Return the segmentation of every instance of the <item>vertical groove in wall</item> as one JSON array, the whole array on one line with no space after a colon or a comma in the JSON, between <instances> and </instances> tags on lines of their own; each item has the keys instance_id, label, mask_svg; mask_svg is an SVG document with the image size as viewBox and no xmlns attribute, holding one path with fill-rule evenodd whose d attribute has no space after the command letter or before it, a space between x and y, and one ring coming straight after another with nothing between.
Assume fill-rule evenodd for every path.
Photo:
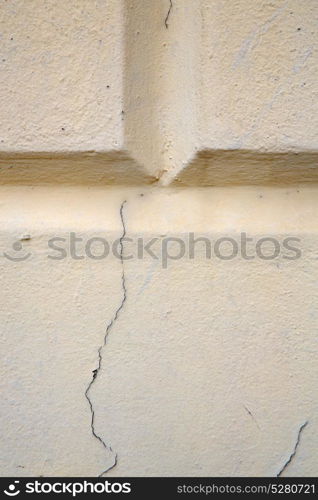
<instances>
[{"instance_id":1,"label":"vertical groove in wall","mask_svg":"<svg viewBox=\"0 0 318 500\"><path fill-rule=\"evenodd\" d=\"M172 8L169 0L161 0L157 2L150 0L128 0L125 4L125 67L124 98L125 146L137 162L141 164L151 173L158 176L169 177L172 173L182 169L195 153L197 127L196 120L196 108L197 76L196 66L198 59L198 46L200 34L200 3L189 0L172 0ZM166 17L170 9L168 23Z\"/></svg>"}]
</instances>

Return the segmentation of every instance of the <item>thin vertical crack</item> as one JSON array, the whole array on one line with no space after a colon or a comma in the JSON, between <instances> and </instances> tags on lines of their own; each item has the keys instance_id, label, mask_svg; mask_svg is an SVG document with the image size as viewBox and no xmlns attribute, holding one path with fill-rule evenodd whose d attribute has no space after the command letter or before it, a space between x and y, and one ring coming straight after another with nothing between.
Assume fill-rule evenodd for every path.
<instances>
[{"instance_id":1,"label":"thin vertical crack","mask_svg":"<svg viewBox=\"0 0 318 500\"><path fill-rule=\"evenodd\" d=\"M106 344L109 333L112 328L125 304L127 296L126 282L125 275L123 252L123 242L126 235L126 229L124 217L124 207L127 201L125 199L120 206L120 216L122 228L122 233L119 240L120 250L120 258L122 270L121 280L123 296L120 304L111 320L107 326L106 329L102 345L98 348L98 363L97 368L93 370L93 376L86 389L85 396L89 404L91 415L91 430L93 435L102 445L106 450L114 455L114 464L102 472L98 477L102 477L107 472L116 467L118 458L117 453L114 453L111 447L107 445L100 435L99 436L95 430L95 413L93 405L89 395L90 390L97 378L101 369L102 363L102 351Z\"/></svg>"},{"instance_id":2,"label":"thin vertical crack","mask_svg":"<svg viewBox=\"0 0 318 500\"><path fill-rule=\"evenodd\" d=\"M173 7L172 0L170 0L170 3L169 10L168 10L164 23L167 30L169 25L168 22L172 8Z\"/></svg>"},{"instance_id":3,"label":"thin vertical crack","mask_svg":"<svg viewBox=\"0 0 318 500\"><path fill-rule=\"evenodd\" d=\"M305 423L301 425L298 432L297 439L295 444L294 449L289 458L283 466L277 475L277 477L280 477L282 474L290 464L295 456L300 442L302 432L309 422L307 420Z\"/></svg>"}]
</instances>

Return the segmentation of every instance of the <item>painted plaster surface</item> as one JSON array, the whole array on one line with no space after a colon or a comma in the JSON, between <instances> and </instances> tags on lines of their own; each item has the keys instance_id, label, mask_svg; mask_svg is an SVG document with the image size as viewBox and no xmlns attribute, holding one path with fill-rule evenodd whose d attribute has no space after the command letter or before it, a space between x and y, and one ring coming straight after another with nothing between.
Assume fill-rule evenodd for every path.
<instances>
[{"instance_id":1,"label":"painted plaster surface","mask_svg":"<svg viewBox=\"0 0 318 500\"><path fill-rule=\"evenodd\" d=\"M157 475L170 476L317 475L317 215L318 211L317 156L317 1L304 1L124 0L67 1L13 0L1 3L0 12L0 175L1 357L0 474L16 476ZM247 257L226 258L233 242L241 245L242 235L250 238ZM280 252L271 259L255 256L255 244L267 237L267 253L278 243ZM205 240L214 242L227 237L221 257L206 255ZM285 238L293 238L299 252L294 260L284 245ZM191 255L190 238L201 238Z\"/></svg>"},{"instance_id":2,"label":"painted plaster surface","mask_svg":"<svg viewBox=\"0 0 318 500\"><path fill-rule=\"evenodd\" d=\"M270 2L247 0L222 1L210 0L174 0L171 7L169 0L69 1L12 0L3 4L0 11L1 41L0 162L2 183L24 183L111 184L147 184L160 180L161 184L211 185L317 181L315 165L317 161L317 46L316 27L318 11L317 1L277 0ZM224 163L230 163L228 172Z\"/></svg>"},{"instance_id":3,"label":"painted plaster surface","mask_svg":"<svg viewBox=\"0 0 318 500\"><path fill-rule=\"evenodd\" d=\"M283 189L264 188L144 189L32 188L14 187L1 189L1 243L11 258L32 255L21 263L2 257L2 299L5 306L1 311L2 337L2 430L1 474L24 475L97 475L118 462L109 473L113 475L276 475L292 453L300 427L307 422L296 455L285 473L299 475L316 475L317 422L316 303L316 225L317 193L315 188ZM185 238L190 231L214 240L221 235L237 238L240 231L246 231L249 237L271 236L280 241L287 235L300 237L303 256L298 260L286 260L283 253L274 260L206 259L204 247L197 245L195 258L170 259L166 268L146 253L142 259L136 257L136 238L159 238L152 250L160 256L160 242L166 237ZM102 237L112 242L124 234L119 209L126 199L123 211L127 239L123 247L124 264L115 256L95 261L85 253L84 245L90 237ZM103 344L106 330L123 300L123 264L127 299L108 333L100 371L89 392L95 414L94 431L107 446L108 452L92 433L90 408L84 395L97 367L98 349ZM68 248L71 230L84 239L77 249L79 261L68 254L63 260L51 260L48 256L59 256L47 244L49 237L64 237L63 248ZM23 250L12 249L12 241L21 241ZM96 256L102 251L95 245L92 250ZM38 206L46 206L39 219Z\"/></svg>"}]
</instances>

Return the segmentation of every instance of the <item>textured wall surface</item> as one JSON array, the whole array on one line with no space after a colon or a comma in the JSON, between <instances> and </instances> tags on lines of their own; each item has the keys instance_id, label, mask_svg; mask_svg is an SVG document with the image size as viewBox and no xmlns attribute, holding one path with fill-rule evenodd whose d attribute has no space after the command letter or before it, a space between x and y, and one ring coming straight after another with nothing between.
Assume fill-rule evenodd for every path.
<instances>
[{"instance_id":1,"label":"textured wall surface","mask_svg":"<svg viewBox=\"0 0 318 500\"><path fill-rule=\"evenodd\" d=\"M318 5L316 1L192 0L83 0L71 1L9 0L0 5L1 78L0 83L0 181L1 357L0 474L16 476L155 475L240 476L317 475L317 257L318 173L317 100L317 32ZM211 242L212 255L206 255L206 241ZM242 240L250 237L244 254ZM191 237L202 240L191 246ZM222 248L214 245L223 237ZM261 238L270 238L260 247Z\"/></svg>"}]
</instances>

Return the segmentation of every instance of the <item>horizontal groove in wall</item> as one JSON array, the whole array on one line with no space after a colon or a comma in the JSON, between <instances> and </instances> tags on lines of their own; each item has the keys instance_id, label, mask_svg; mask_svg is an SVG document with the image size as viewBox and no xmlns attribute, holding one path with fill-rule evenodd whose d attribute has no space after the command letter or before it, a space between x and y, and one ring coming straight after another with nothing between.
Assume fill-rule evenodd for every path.
<instances>
[{"instance_id":1,"label":"horizontal groove in wall","mask_svg":"<svg viewBox=\"0 0 318 500\"><path fill-rule=\"evenodd\" d=\"M318 182L318 151L294 152L266 152L247 150L208 150L199 151L183 169L174 176L166 172L159 178L149 175L148 170L135 161L129 153L124 151L92 152L58 154L46 152L32 153L0 153L0 185L93 185L119 185L131 186L157 184L161 186L193 186L204 187L208 186L267 185L293 185Z\"/></svg>"}]
</instances>

